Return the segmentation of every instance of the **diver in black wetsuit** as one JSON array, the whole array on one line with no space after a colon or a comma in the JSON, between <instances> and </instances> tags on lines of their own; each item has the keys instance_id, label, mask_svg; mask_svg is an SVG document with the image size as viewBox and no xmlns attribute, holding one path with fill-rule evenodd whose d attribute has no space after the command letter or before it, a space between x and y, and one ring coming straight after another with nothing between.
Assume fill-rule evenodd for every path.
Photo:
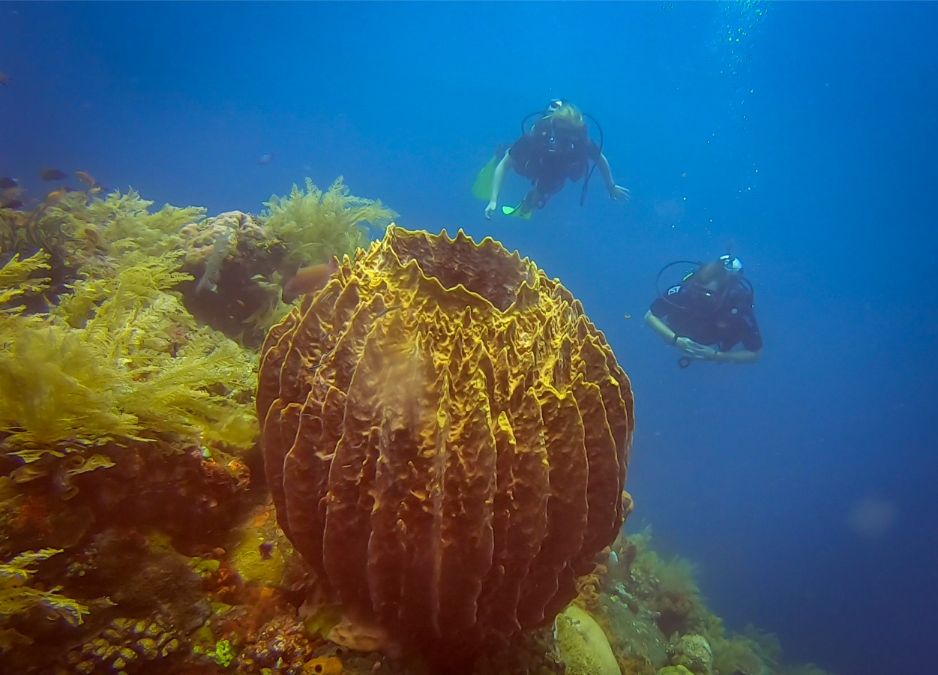
<instances>
[{"instance_id":1,"label":"diver in black wetsuit","mask_svg":"<svg viewBox=\"0 0 938 675\"><path fill-rule=\"evenodd\" d=\"M562 188L567 180L575 181L585 178L581 203L585 198L586 187L592 172L589 164L599 168L611 199L628 199L629 191L614 182L608 161L599 147L589 138L583 113L570 103L555 98L530 130L525 132L504 154L496 166L492 179L489 201L485 209L485 215L488 219L496 209L506 170L510 168L533 182L533 188L518 208L503 207L505 214L526 217L544 206L550 197Z\"/></svg>"},{"instance_id":2,"label":"diver in black wetsuit","mask_svg":"<svg viewBox=\"0 0 938 675\"><path fill-rule=\"evenodd\" d=\"M684 368L693 359L730 363L753 363L759 358L763 343L753 309L753 290L751 285L742 275L742 265L738 258L727 255L703 265L655 299L645 317L645 321L666 342L685 353L678 362ZM734 349L740 343L743 349Z\"/></svg>"}]
</instances>

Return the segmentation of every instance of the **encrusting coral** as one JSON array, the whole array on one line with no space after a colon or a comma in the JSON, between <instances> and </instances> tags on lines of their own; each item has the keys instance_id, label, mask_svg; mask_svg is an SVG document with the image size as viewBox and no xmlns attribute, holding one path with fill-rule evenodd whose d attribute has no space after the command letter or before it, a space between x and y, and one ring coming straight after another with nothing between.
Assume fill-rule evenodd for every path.
<instances>
[{"instance_id":1,"label":"encrusting coral","mask_svg":"<svg viewBox=\"0 0 938 675\"><path fill-rule=\"evenodd\" d=\"M282 527L304 557L357 619L375 621L431 657L472 663L468 657L484 643L549 621L575 597L575 578L593 568L593 556L614 539L627 513L622 498L633 422L631 385L605 340L567 290L532 264L489 239L477 244L460 232L455 238L391 227L384 240L344 261L328 285L272 330L263 347L257 398L267 476Z\"/></svg>"}]
</instances>

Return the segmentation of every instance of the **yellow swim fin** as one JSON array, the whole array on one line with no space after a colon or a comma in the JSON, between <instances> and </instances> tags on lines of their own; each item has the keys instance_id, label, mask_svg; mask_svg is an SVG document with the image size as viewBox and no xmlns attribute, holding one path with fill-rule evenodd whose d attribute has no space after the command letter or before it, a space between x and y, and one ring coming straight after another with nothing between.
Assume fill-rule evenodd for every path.
<instances>
[{"instance_id":1,"label":"yellow swim fin","mask_svg":"<svg viewBox=\"0 0 938 675\"><path fill-rule=\"evenodd\" d=\"M480 171L475 180L472 188L472 192L475 198L484 201L488 201L490 196L493 177L499 158L494 155L489 161Z\"/></svg>"},{"instance_id":2,"label":"yellow swim fin","mask_svg":"<svg viewBox=\"0 0 938 675\"><path fill-rule=\"evenodd\" d=\"M501 209L503 214L507 216L511 216L526 220L530 220L533 215L533 210L526 208L523 202L516 207L502 206Z\"/></svg>"}]
</instances>

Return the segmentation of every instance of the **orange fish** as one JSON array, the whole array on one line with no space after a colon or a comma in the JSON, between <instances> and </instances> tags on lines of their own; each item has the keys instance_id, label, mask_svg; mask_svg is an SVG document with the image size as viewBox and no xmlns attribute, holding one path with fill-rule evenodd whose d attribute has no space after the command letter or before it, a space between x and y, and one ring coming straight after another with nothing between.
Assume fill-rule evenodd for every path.
<instances>
[{"instance_id":1,"label":"orange fish","mask_svg":"<svg viewBox=\"0 0 938 675\"><path fill-rule=\"evenodd\" d=\"M324 287L328 282L330 278L338 269L338 261L334 256L329 262L300 268L296 273L284 286L282 295L285 302L290 302L303 295L313 294Z\"/></svg>"},{"instance_id":2,"label":"orange fish","mask_svg":"<svg viewBox=\"0 0 938 675\"><path fill-rule=\"evenodd\" d=\"M46 195L45 201L50 204L57 202L63 198L70 190L63 187L50 192Z\"/></svg>"},{"instance_id":3,"label":"orange fish","mask_svg":"<svg viewBox=\"0 0 938 675\"><path fill-rule=\"evenodd\" d=\"M78 180L90 187L94 187L97 183L96 179L89 173L84 171L79 170L74 172Z\"/></svg>"}]
</instances>

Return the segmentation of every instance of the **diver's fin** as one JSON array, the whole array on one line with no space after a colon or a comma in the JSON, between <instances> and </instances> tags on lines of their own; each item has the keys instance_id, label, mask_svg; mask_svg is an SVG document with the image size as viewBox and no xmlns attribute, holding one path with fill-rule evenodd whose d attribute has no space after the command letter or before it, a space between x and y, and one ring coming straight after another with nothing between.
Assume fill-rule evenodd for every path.
<instances>
[{"instance_id":1,"label":"diver's fin","mask_svg":"<svg viewBox=\"0 0 938 675\"><path fill-rule=\"evenodd\" d=\"M512 216L526 220L530 220L533 215L533 210L529 209L523 202L516 207L506 206L501 206L502 213L507 216Z\"/></svg>"},{"instance_id":2,"label":"diver's fin","mask_svg":"<svg viewBox=\"0 0 938 675\"><path fill-rule=\"evenodd\" d=\"M472 192L475 198L484 201L489 201L494 173L499 160L498 156L494 155L489 161L480 171L475 180L472 188Z\"/></svg>"}]
</instances>

